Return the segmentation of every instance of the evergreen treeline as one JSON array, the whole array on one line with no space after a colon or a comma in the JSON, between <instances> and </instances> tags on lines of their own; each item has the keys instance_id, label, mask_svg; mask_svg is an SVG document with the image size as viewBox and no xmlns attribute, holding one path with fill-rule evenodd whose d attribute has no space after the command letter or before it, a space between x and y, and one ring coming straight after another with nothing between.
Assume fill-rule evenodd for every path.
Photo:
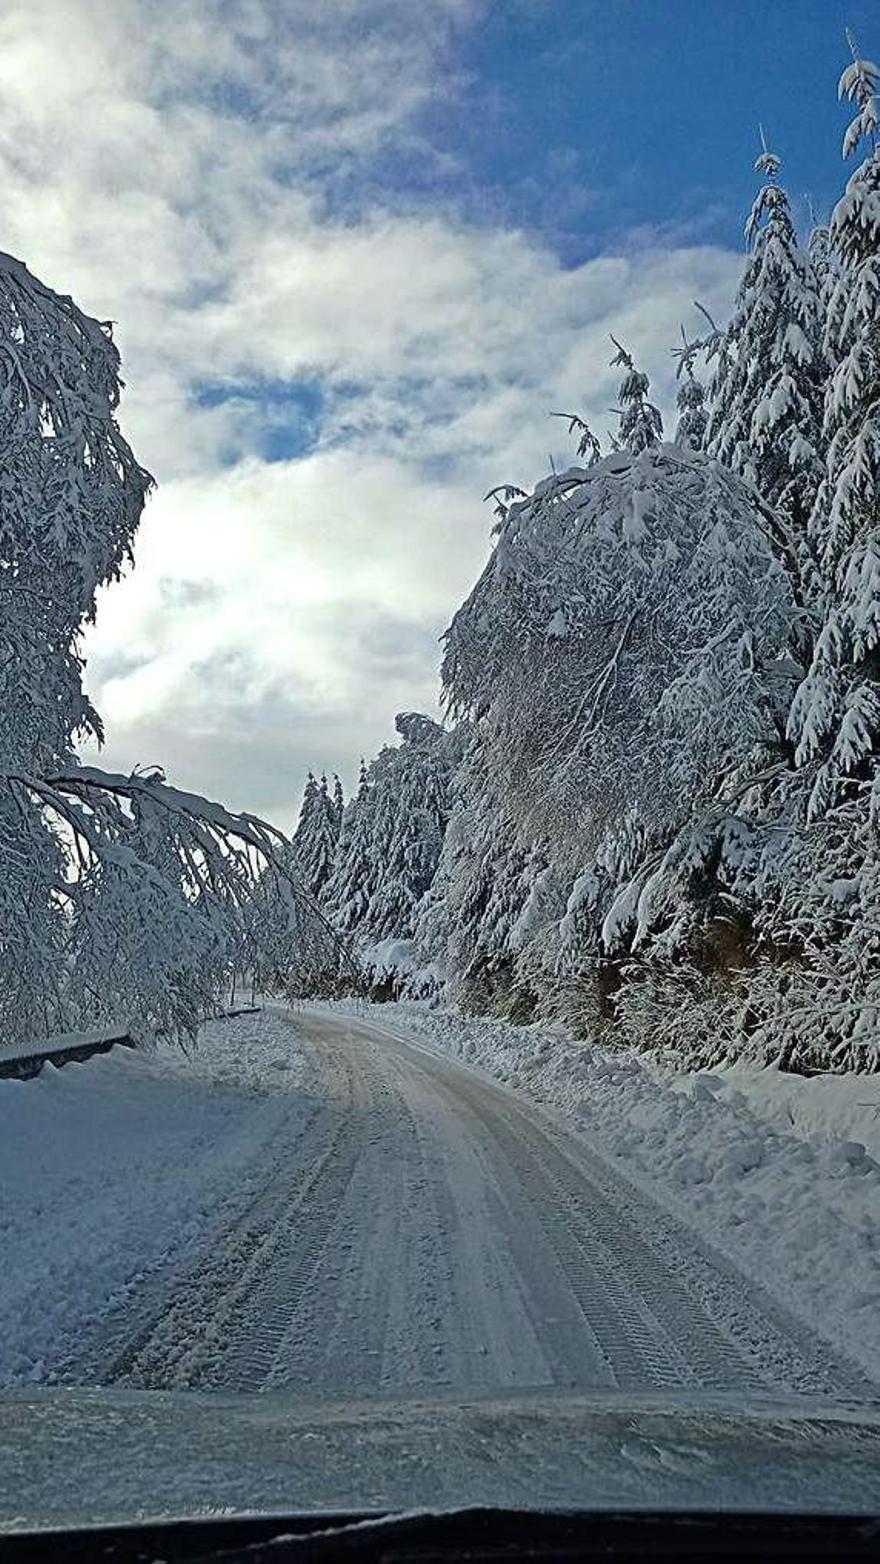
<instances>
[{"instance_id":1,"label":"evergreen treeline","mask_svg":"<svg viewBox=\"0 0 880 1564\"><path fill-rule=\"evenodd\" d=\"M499 490L496 549L447 633L441 680L451 731L403 718L402 743L371 763L339 824L327 801L304 855L329 918L354 939L386 991L433 992L469 1008L524 1017L548 1014L701 1064L746 1055L803 1069L880 1067L880 649L880 175L876 67L854 52L839 89L856 107L843 155L864 154L828 223L800 242L775 157L764 145L755 165L762 181L745 229L750 252L726 329L710 328L679 349L679 423L668 443L646 377L619 343L620 426L609 455L577 415L579 465L543 479L530 494Z\"/></svg>"}]
</instances>

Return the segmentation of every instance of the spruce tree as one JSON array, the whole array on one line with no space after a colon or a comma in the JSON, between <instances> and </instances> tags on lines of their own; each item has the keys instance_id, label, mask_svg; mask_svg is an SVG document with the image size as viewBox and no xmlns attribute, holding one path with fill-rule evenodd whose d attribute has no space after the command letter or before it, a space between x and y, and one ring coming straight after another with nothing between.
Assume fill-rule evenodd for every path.
<instances>
[{"instance_id":1,"label":"spruce tree","mask_svg":"<svg viewBox=\"0 0 880 1564\"><path fill-rule=\"evenodd\" d=\"M706 449L756 486L764 499L777 510L796 542L798 588L802 594L811 574L806 545L807 524L822 474L822 396L826 369L821 352L821 296L814 272L797 239L786 193L779 181L780 159L767 149L762 132L762 150L753 166L765 179L744 227L751 253L739 287L712 386L712 404Z\"/></svg>"},{"instance_id":2,"label":"spruce tree","mask_svg":"<svg viewBox=\"0 0 880 1564\"><path fill-rule=\"evenodd\" d=\"M705 441L708 418L705 389L694 373L694 361L702 346L699 342L689 342L682 326L682 348L674 350L678 361L676 372L678 384L676 403L678 415L675 437L676 444L686 446L693 450L702 450Z\"/></svg>"},{"instance_id":3,"label":"spruce tree","mask_svg":"<svg viewBox=\"0 0 880 1564\"><path fill-rule=\"evenodd\" d=\"M311 770L307 777L299 819L293 839L295 857L301 873L312 895L319 898L332 873L339 833L334 799L330 796L326 775L322 776L319 784Z\"/></svg>"},{"instance_id":4,"label":"spruce tree","mask_svg":"<svg viewBox=\"0 0 880 1564\"><path fill-rule=\"evenodd\" d=\"M333 815L336 831L337 843L341 832L344 811L344 794L342 784L338 774L334 774L333 801Z\"/></svg>"},{"instance_id":5,"label":"spruce tree","mask_svg":"<svg viewBox=\"0 0 880 1564\"><path fill-rule=\"evenodd\" d=\"M406 737L397 755L393 786L385 791L389 828L382 844L382 878L368 909L368 922L373 939L412 937L418 904L433 880L442 847L448 813L448 773L441 732L432 723L434 734Z\"/></svg>"},{"instance_id":6,"label":"spruce tree","mask_svg":"<svg viewBox=\"0 0 880 1564\"><path fill-rule=\"evenodd\" d=\"M324 902L329 916L342 933L350 934L358 928L365 916L373 889L371 875L372 807L371 788L365 763L361 758L358 791L344 811L333 871L325 887Z\"/></svg>"},{"instance_id":7,"label":"spruce tree","mask_svg":"<svg viewBox=\"0 0 880 1564\"><path fill-rule=\"evenodd\" d=\"M831 217L830 236L842 268L830 298L824 341L825 354L833 369L826 391L824 417L827 461L809 525L814 551L820 563L824 589L824 621L809 671L793 701L788 727L800 766L823 754L811 795L810 814L821 814L837 797L842 777L856 773L876 747L880 733L880 507L880 235L880 153L877 142L877 66L859 57L850 37L853 60L840 78L839 96L855 102L858 111L845 136L843 152L848 157L866 140L869 153L851 178Z\"/></svg>"},{"instance_id":8,"label":"spruce tree","mask_svg":"<svg viewBox=\"0 0 880 1564\"><path fill-rule=\"evenodd\" d=\"M811 203L810 211L812 225L808 242L808 254L819 298L819 313L824 332L828 309L838 277L838 265L831 239L829 223L817 221Z\"/></svg>"},{"instance_id":9,"label":"spruce tree","mask_svg":"<svg viewBox=\"0 0 880 1564\"><path fill-rule=\"evenodd\" d=\"M412 937L416 908L432 882L442 846L448 812L448 788L454 749L451 739L433 720L419 713L401 713L395 721L403 742L397 747L385 746L367 770L362 765L358 793L347 809L333 874L326 888L325 904L335 926L368 942Z\"/></svg>"},{"instance_id":10,"label":"spruce tree","mask_svg":"<svg viewBox=\"0 0 880 1564\"><path fill-rule=\"evenodd\" d=\"M645 373L637 369L630 353L612 336L617 351L611 366L623 366L625 373L619 390L620 416L618 446L636 456L660 442L663 434L662 420L659 410L647 400L650 381Z\"/></svg>"}]
</instances>

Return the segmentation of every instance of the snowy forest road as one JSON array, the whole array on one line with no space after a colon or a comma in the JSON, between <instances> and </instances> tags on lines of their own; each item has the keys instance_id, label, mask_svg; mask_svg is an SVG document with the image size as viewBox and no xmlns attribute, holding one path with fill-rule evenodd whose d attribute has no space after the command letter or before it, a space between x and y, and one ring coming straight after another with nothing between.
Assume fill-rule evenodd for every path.
<instances>
[{"instance_id":1,"label":"snowy forest road","mask_svg":"<svg viewBox=\"0 0 880 1564\"><path fill-rule=\"evenodd\" d=\"M158 1271L108 1320L62 1377L70 1383L173 1389L257 1391L292 1387L331 1396L435 1388L565 1387L859 1395L860 1375L825 1343L596 1153L586 1140L501 1084L357 1015L305 1009L287 1018L308 1063L296 1114L279 1118L248 1202L215 1233L199 1266Z\"/></svg>"}]
</instances>

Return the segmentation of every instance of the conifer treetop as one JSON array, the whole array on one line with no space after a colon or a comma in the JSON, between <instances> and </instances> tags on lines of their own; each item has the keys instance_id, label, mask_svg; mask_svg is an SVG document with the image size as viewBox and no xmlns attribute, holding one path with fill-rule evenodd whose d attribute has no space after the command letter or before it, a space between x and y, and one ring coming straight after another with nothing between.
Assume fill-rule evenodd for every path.
<instances>
[{"instance_id":1,"label":"conifer treetop","mask_svg":"<svg viewBox=\"0 0 880 1564\"><path fill-rule=\"evenodd\" d=\"M633 357L626 348L611 334L611 340L617 351L611 362L612 367L622 366L625 372L619 391L619 446L636 456L662 441L663 429L660 411L646 399L650 383L647 375L636 367Z\"/></svg>"},{"instance_id":2,"label":"conifer treetop","mask_svg":"<svg viewBox=\"0 0 880 1564\"><path fill-rule=\"evenodd\" d=\"M858 113L848 127L843 140L842 154L845 159L854 153L863 139L870 141L872 152L876 153L879 118L877 100L877 92L880 68L871 61L860 57L853 32L847 27L846 35L853 61L843 70L838 85L838 97L841 101L847 99L858 106Z\"/></svg>"}]
</instances>

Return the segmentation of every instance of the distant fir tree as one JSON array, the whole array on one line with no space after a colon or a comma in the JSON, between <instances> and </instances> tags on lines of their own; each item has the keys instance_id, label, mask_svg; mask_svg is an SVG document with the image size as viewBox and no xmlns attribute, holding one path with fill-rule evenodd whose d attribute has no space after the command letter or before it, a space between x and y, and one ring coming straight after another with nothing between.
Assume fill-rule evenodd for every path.
<instances>
[{"instance_id":1,"label":"distant fir tree","mask_svg":"<svg viewBox=\"0 0 880 1564\"><path fill-rule=\"evenodd\" d=\"M718 361L711 389L711 410L706 439L706 450L756 486L763 498L777 511L795 541L797 583L801 596L808 592L811 572L806 542L807 525L823 470L822 401L826 367L821 350L822 309L819 286L808 257L798 243L786 193L779 181L780 159L766 148L762 138L762 150L754 166L765 178L744 228L751 251L735 300L732 317L722 340L712 344ZM782 560L789 569L794 564L786 549Z\"/></svg>"},{"instance_id":2,"label":"distant fir tree","mask_svg":"<svg viewBox=\"0 0 880 1564\"><path fill-rule=\"evenodd\" d=\"M540 853L519 840L514 821L505 808L493 773L494 759L491 749L476 733L455 773L450 794L450 821L432 888L420 907L416 936L420 966L433 970L444 984L448 999L480 1012L501 1000L508 1002L518 987L522 994L526 986L518 969L521 962L525 915L537 876L547 865Z\"/></svg>"},{"instance_id":3,"label":"distant fir tree","mask_svg":"<svg viewBox=\"0 0 880 1564\"><path fill-rule=\"evenodd\" d=\"M432 883L441 851L448 815L449 768L441 728L416 713L398 715L396 725L403 738L394 772L395 786L384 789L389 827L383 834L383 871L381 881L373 895L367 917L373 939L409 937L414 933L416 909Z\"/></svg>"},{"instance_id":4,"label":"distant fir tree","mask_svg":"<svg viewBox=\"0 0 880 1564\"><path fill-rule=\"evenodd\" d=\"M326 775L322 775L319 783L310 770L305 787L299 819L293 838L294 855L301 874L313 896L320 897L332 873L341 824L338 816L335 796L330 795Z\"/></svg>"},{"instance_id":5,"label":"distant fir tree","mask_svg":"<svg viewBox=\"0 0 880 1564\"><path fill-rule=\"evenodd\" d=\"M326 885L325 903L335 924L343 934L352 934L364 920L370 900L372 879L371 869L372 815L369 801L370 785L365 762L361 758L358 790L344 810L333 872Z\"/></svg>"},{"instance_id":6,"label":"distant fir tree","mask_svg":"<svg viewBox=\"0 0 880 1564\"><path fill-rule=\"evenodd\" d=\"M836 800L843 778L856 775L879 744L880 732L880 489L880 151L878 147L877 66L860 57L850 37L853 59L840 78L839 96L854 102L858 111L844 137L843 156L850 156L865 140L869 154L853 174L830 219L830 237L841 267L831 294L824 340L825 355L833 369L825 394L824 421L827 461L810 523L813 548L821 567L824 592L824 620L809 670L793 702L788 728L800 766L822 756L811 794L810 814L820 815Z\"/></svg>"},{"instance_id":7,"label":"distant fir tree","mask_svg":"<svg viewBox=\"0 0 880 1564\"><path fill-rule=\"evenodd\" d=\"M337 832L337 841L341 830L344 813L344 793L341 780L338 775L334 773L334 782L332 799L334 820Z\"/></svg>"},{"instance_id":8,"label":"distant fir tree","mask_svg":"<svg viewBox=\"0 0 880 1564\"><path fill-rule=\"evenodd\" d=\"M396 726L403 742L397 747L386 746L366 770L362 765L359 791L346 810L333 874L326 890L325 904L336 927L366 942L412 937L416 908L433 880L448 818L448 790L455 746L450 736L424 714L408 712L397 715Z\"/></svg>"}]
</instances>

